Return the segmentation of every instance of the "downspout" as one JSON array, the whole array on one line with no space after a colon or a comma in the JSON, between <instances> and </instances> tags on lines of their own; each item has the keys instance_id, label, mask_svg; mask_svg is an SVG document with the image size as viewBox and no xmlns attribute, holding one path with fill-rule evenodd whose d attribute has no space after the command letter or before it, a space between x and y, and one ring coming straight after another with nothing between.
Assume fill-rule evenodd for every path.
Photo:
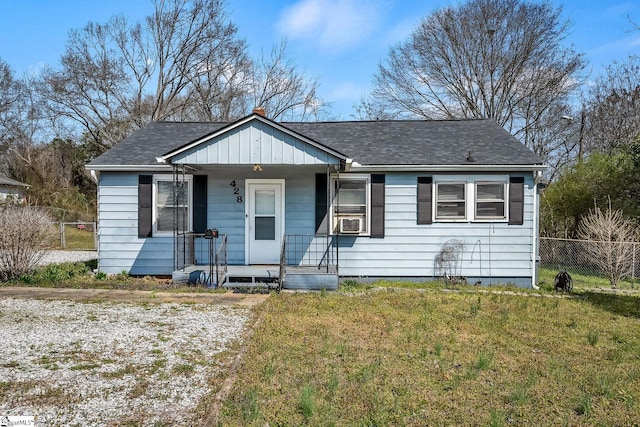
<instances>
[{"instance_id":1,"label":"downspout","mask_svg":"<svg viewBox=\"0 0 640 427\"><path fill-rule=\"evenodd\" d=\"M93 169L90 170L90 174L92 181L93 181L97 184L99 184L99 180L97 171Z\"/></svg>"},{"instance_id":2,"label":"downspout","mask_svg":"<svg viewBox=\"0 0 640 427\"><path fill-rule=\"evenodd\" d=\"M532 269L531 286L534 290L538 290L541 288L536 283L538 274L537 267L537 261L539 254L539 205L538 182L538 178L541 172L533 172L533 208L534 210L533 215L532 258Z\"/></svg>"}]
</instances>

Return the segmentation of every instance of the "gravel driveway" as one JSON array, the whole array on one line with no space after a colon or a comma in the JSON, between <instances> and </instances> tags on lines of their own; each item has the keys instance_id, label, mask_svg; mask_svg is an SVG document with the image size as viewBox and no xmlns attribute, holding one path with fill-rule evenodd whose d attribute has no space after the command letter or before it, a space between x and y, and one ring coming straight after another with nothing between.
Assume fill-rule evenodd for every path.
<instances>
[{"instance_id":1,"label":"gravel driveway","mask_svg":"<svg viewBox=\"0 0 640 427\"><path fill-rule=\"evenodd\" d=\"M140 304L113 302L94 303L65 300L38 300L5 297L0 299L0 344L0 414L36 416L36 426L71 425L198 425L197 407L204 395L216 392L217 383L210 383L229 363L234 352L225 352L234 343L238 343L252 311L248 305L188 304L167 303L161 304Z\"/></svg>"},{"instance_id":2,"label":"gravel driveway","mask_svg":"<svg viewBox=\"0 0 640 427\"><path fill-rule=\"evenodd\" d=\"M52 250L47 250L41 260L40 259L39 265L44 265L57 263L74 262L80 262L89 261L97 258L97 251L74 251Z\"/></svg>"}]
</instances>

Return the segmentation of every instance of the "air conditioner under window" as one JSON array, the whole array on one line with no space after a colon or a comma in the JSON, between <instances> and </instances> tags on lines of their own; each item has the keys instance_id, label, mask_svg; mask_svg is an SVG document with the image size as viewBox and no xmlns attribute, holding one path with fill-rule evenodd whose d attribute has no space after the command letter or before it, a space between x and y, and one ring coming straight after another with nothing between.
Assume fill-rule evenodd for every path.
<instances>
[{"instance_id":1,"label":"air conditioner under window","mask_svg":"<svg viewBox=\"0 0 640 427\"><path fill-rule=\"evenodd\" d=\"M362 217L342 217L339 219L340 231L342 233L358 233L362 232Z\"/></svg>"}]
</instances>

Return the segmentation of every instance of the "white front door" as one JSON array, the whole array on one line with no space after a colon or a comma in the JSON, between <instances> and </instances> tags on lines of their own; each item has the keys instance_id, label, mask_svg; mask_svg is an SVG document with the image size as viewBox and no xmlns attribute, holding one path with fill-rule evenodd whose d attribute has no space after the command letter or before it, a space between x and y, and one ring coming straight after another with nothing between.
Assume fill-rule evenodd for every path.
<instances>
[{"instance_id":1,"label":"white front door","mask_svg":"<svg viewBox=\"0 0 640 427\"><path fill-rule=\"evenodd\" d=\"M246 189L247 200L246 207L246 256L247 264L278 264L280 260L280 252L284 228L284 190L285 184L284 180L246 180Z\"/></svg>"}]
</instances>

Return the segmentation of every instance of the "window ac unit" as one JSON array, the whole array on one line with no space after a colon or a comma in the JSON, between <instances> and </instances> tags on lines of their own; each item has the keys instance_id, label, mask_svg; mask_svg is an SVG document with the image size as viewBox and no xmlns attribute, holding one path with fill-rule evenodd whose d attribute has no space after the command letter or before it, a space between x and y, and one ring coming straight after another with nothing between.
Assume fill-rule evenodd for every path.
<instances>
[{"instance_id":1,"label":"window ac unit","mask_svg":"<svg viewBox=\"0 0 640 427\"><path fill-rule=\"evenodd\" d=\"M360 233L362 230L362 217L343 217L339 219L340 229L340 233Z\"/></svg>"}]
</instances>

